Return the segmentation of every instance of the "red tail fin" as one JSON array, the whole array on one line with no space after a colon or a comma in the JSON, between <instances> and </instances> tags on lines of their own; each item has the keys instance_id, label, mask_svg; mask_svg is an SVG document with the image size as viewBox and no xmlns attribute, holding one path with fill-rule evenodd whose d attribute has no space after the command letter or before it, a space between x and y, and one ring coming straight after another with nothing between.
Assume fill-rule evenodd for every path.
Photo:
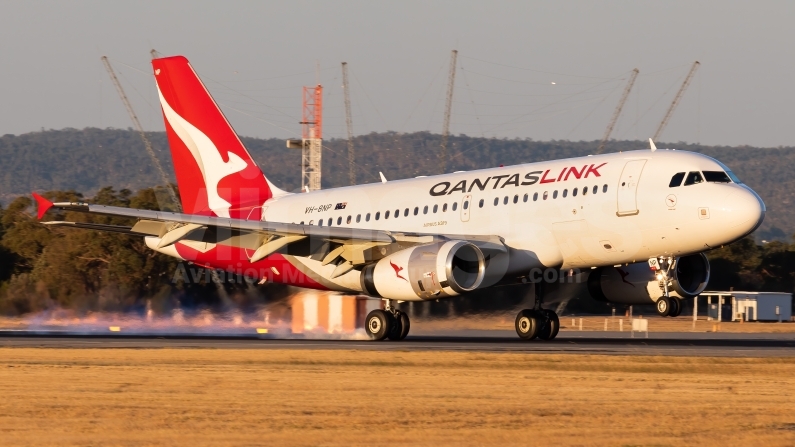
<instances>
[{"instance_id":1,"label":"red tail fin","mask_svg":"<svg viewBox=\"0 0 795 447\"><path fill-rule=\"evenodd\" d=\"M260 206L275 194L273 188L250 155L186 58L181 56L173 56L152 61L167 133L183 207L185 213L248 219L260 219Z\"/></svg>"}]
</instances>

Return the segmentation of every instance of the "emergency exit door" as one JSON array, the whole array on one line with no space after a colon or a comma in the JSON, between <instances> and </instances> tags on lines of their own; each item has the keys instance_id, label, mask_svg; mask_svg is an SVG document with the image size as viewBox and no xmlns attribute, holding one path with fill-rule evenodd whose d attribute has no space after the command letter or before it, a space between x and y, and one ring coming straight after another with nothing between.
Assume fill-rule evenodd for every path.
<instances>
[{"instance_id":1,"label":"emergency exit door","mask_svg":"<svg viewBox=\"0 0 795 447\"><path fill-rule=\"evenodd\" d=\"M461 202L461 220L464 222L468 222L470 217L470 210L472 198L470 194L464 196Z\"/></svg>"},{"instance_id":2,"label":"emergency exit door","mask_svg":"<svg viewBox=\"0 0 795 447\"><path fill-rule=\"evenodd\" d=\"M642 160L634 160L628 161L622 171L617 190L617 216L629 216L638 214L639 210L637 204L637 189L642 171L646 161L645 159Z\"/></svg>"}]
</instances>

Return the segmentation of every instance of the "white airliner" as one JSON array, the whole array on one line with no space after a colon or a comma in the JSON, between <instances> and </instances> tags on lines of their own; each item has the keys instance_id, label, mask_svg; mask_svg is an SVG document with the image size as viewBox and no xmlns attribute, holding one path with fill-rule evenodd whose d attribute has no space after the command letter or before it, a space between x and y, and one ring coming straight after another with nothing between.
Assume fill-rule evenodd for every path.
<instances>
[{"instance_id":1,"label":"white airliner","mask_svg":"<svg viewBox=\"0 0 795 447\"><path fill-rule=\"evenodd\" d=\"M433 300L457 296L500 284L549 282L557 271L586 274L588 290L593 299L626 304L656 304L659 314L676 316L681 310L681 300L697 296L707 285L710 269L704 252L737 240L754 231L762 222L766 208L760 197L717 160L696 153L651 149L567 159L292 194L278 189L266 179L184 56L153 59L153 67L178 182L183 213L140 210L80 203L54 203L35 194L41 219L49 208L138 219L132 227L57 221L44 224L111 231L143 236L151 249L189 262L258 279L303 287L367 295L385 300L384 309L371 311L364 323L371 338L401 340L409 333L409 317L395 308L395 302ZM559 324L557 314L543 307L543 288L538 287L535 308L521 311L516 318L516 331L521 338L551 340L557 335Z\"/></svg>"}]
</instances>

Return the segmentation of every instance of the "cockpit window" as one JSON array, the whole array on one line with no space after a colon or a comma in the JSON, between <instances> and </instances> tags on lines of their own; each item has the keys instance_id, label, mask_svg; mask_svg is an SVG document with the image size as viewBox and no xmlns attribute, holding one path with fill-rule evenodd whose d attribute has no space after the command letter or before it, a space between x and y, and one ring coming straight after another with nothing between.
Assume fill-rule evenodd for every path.
<instances>
[{"instance_id":1,"label":"cockpit window","mask_svg":"<svg viewBox=\"0 0 795 447\"><path fill-rule=\"evenodd\" d=\"M669 182L669 187L676 187L680 186L685 175L685 173L684 172L680 172L675 174L674 175L671 179L670 184Z\"/></svg>"},{"instance_id":2,"label":"cockpit window","mask_svg":"<svg viewBox=\"0 0 795 447\"><path fill-rule=\"evenodd\" d=\"M722 171L703 171L704 178L707 182L720 183L730 183L731 181L730 177L726 173Z\"/></svg>"},{"instance_id":3,"label":"cockpit window","mask_svg":"<svg viewBox=\"0 0 795 447\"><path fill-rule=\"evenodd\" d=\"M697 171L693 171L693 172L688 173L684 185L686 186L704 182L701 173Z\"/></svg>"},{"instance_id":4,"label":"cockpit window","mask_svg":"<svg viewBox=\"0 0 795 447\"><path fill-rule=\"evenodd\" d=\"M730 177L733 182L738 184L742 184L742 183L739 179L732 171L727 169L725 172Z\"/></svg>"}]
</instances>

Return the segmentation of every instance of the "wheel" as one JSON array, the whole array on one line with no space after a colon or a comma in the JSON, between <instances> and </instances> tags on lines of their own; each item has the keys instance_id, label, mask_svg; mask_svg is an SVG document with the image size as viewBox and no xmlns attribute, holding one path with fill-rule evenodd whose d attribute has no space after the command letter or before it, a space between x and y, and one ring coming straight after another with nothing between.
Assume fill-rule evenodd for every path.
<instances>
[{"instance_id":1,"label":"wheel","mask_svg":"<svg viewBox=\"0 0 795 447\"><path fill-rule=\"evenodd\" d=\"M682 301L677 298L670 298L671 302L671 311L669 312L669 316L672 317L677 317L681 314L683 305Z\"/></svg>"},{"instance_id":2,"label":"wheel","mask_svg":"<svg viewBox=\"0 0 795 447\"><path fill-rule=\"evenodd\" d=\"M410 328L410 320L407 314L403 312L400 312L398 319L401 327L401 331L398 340L402 340L405 339L409 332Z\"/></svg>"},{"instance_id":3,"label":"wheel","mask_svg":"<svg viewBox=\"0 0 795 447\"><path fill-rule=\"evenodd\" d=\"M537 337L538 333L540 316L533 310L525 309L518 313L515 323L515 329L520 338L527 340L531 340Z\"/></svg>"},{"instance_id":4,"label":"wheel","mask_svg":"<svg viewBox=\"0 0 795 447\"><path fill-rule=\"evenodd\" d=\"M671 299L663 296L657 299L656 306L657 312L660 316L667 317L671 312L672 308Z\"/></svg>"},{"instance_id":5,"label":"wheel","mask_svg":"<svg viewBox=\"0 0 795 447\"><path fill-rule=\"evenodd\" d=\"M540 326L538 336L541 340L553 340L558 334L560 328L560 324L558 316L553 310L543 309L540 312L543 322Z\"/></svg>"},{"instance_id":6,"label":"wheel","mask_svg":"<svg viewBox=\"0 0 795 447\"><path fill-rule=\"evenodd\" d=\"M367 332L371 339L376 340L383 340L389 333L391 328L394 326L393 322L393 318L391 314L381 309L377 309L370 312L367 317L365 326Z\"/></svg>"},{"instance_id":7,"label":"wheel","mask_svg":"<svg viewBox=\"0 0 795 447\"><path fill-rule=\"evenodd\" d=\"M397 311L395 315L391 315L393 325L387 337L391 340L402 340L408 335L410 328L410 322L407 314Z\"/></svg>"}]
</instances>

